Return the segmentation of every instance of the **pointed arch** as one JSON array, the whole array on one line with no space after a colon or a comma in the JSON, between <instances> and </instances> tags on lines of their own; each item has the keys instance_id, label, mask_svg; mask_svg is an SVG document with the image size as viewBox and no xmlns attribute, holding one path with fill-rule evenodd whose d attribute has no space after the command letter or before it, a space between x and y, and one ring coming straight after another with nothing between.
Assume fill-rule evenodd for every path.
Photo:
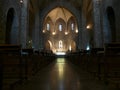
<instances>
[{"instance_id":1,"label":"pointed arch","mask_svg":"<svg viewBox=\"0 0 120 90\"><path fill-rule=\"evenodd\" d=\"M111 37L111 41L114 42L116 41L116 29L115 24L116 26L115 18L115 14L113 9L110 5L108 8L107 6L106 13L107 11L107 16L109 27L111 34L110 32Z\"/></svg>"},{"instance_id":2,"label":"pointed arch","mask_svg":"<svg viewBox=\"0 0 120 90\"><path fill-rule=\"evenodd\" d=\"M52 19L48 16L45 20L43 26L43 30L50 32L48 31L52 32L54 29L54 25Z\"/></svg>"},{"instance_id":3,"label":"pointed arch","mask_svg":"<svg viewBox=\"0 0 120 90\"><path fill-rule=\"evenodd\" d=\"M116 25L115 18L115 14L113 8L110 6L108 6L105 11L104 17L103 21L104 20L103 24L104 23L103 33L104 37L104 43L109 43L117 41L116 40L116 30L115 23Z\"/></svg>"},{"instance_id":4,"label":"pointed arch","mask_svg":"<svg viewBox=\"0 0 120 90\"><path fill-rule=\"evenodd\" d=\"M7 13L6 22L6 30L5 37L6 35L5 39L5 43L8 44L18 44L19 42L19 30L18 26L19 28L18 16L17 16L14 8L9 8Z\"/></svg>"},{"instance_id":5,"label":"pointed arch","mask_svg":"<svg viewBox=\"0 0 120 90\"><path fill-rule=\"evenodd\" d=\"M75 17L71 16L68 21L67 24L67 29L70 31L75 31L77 28L77 23Z\"/></svg>"},{"instance_id":6,"label":"pointed arch","mask_svg":"<svg viewBox=\"0 0 120 90\"><path fill-rule=\"evenodd\" d=\"M52 44L50 40L48 40L45 44L45 50L50 51L52 47Z\"/></svg>"},{"instance_id":7,"label":"pointed arch","mask_svg":"<svg viewBox=\"0 0 120 90\"><path fill-rule=\"evenodd\" d=\"M5 37L6 35L5 42L6 44L10 44L11 42L11 35L12 27L14 19L14 16L15 12L13 8L10 8L8 11L7 15L6 26L6 33Z\"/></svg>"},{"instance_id":8,"label":"pointed arch","mask_svg":"<svg viewBox=\"0 0 120 90\"><path fill-rule=\"evenodd\" d=\"M55 28L55 29L57 32L61 31L59 32L64 32L66 29L66 25L65 21L61 18L60 17L57 21L56 19Z\"/></svg>"},{"instance_id":9,"label":"pointed arch","mask_svg":"<svg viewBox=\"0 0 120 90\"><path fill-rule=\"evenodd\" d=\"M76 50L76 42L72 40L69 45L69 51L75 52Z\"/></svg>"}]
</instances>

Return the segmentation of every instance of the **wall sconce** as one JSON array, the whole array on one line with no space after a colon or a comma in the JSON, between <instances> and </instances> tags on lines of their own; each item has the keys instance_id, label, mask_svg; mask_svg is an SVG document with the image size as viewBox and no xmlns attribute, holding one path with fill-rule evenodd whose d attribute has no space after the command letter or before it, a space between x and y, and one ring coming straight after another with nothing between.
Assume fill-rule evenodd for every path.
<instances>
[{"instance_id":1,"label":"wall sconce","mask_svg":"<svg viewBox=\"0 0 120 90\"><path fill-rule=\"evenodd\" d=\"M43 33L45 33L45 30L43 30Z\"/></svg>"},{"instance_id":2,"label":"wall sconce","mask_svg":"<svg viewBox=\"0 0 120 90\"><path fill-rule=\"evenodd\" d=\"M86 29L91 29L91 25L90 24L86 26Z\"/></svg>"},{"instance_id":3,"label":"wall sconce","mask_svg":"<svg viewBox=\"0 0 120 90\"><path fill-rule=\"evenodd\" d=\"M53 32L52 31L52 35L55 35L57 33Z\"/></svg>"},{"instance_id":4,"label":"wall sconce","mask_svg":"<svg viewBox=\"0 0 120 90\"><path fill-rule=\"evenodd\" d=\"M68 32L65 32L65 35L68 35Z\"/></svg>"},{"instance_id":5,"label":"wall sconce","mask_svg":"<svg viewBox=\"0 0 120 90\"><path fill-rule=\"evenodd\" d=\"M75 32L78 33L78 29L77 28Z\"/></svg>"}]
</instances>

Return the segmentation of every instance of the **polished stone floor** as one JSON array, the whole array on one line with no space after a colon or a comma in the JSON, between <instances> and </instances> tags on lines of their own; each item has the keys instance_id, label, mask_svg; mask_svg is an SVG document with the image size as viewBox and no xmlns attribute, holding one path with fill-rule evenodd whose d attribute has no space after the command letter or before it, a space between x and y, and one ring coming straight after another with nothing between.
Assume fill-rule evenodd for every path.
<instances>
[{"instance_id":1,"label":"polished stone floor","mask_svg":"<svg viewBox=\"0 0 120 90\"><path fill-rule=\"evenodd\" d=\"M51 63L51 64L40 71L36 76L32 77L32 79L28 81L27 81L22 85L17 87L15 90L107 90L106 86L101 82L96 79L95 78L94 76L86 72L81 69L79 69L74 65L68 61L63 58L57 58L55 62Z\"/></svg>"}]
</instances>

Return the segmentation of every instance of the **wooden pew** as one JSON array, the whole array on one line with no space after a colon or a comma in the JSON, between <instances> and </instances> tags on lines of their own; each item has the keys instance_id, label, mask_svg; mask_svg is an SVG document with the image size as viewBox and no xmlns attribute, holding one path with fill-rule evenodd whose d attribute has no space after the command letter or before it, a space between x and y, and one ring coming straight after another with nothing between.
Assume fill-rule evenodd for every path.
<instances>
[{"instance_id":1,"label":"wooden pew","mask_svg":"<svg viewBox=\"0 0 120 90\"><path fill-rule=\"evenodd\" d=\"M104 50L105 48L105 55L112 55L115 54L113 55L120 54L120 42L116 43L118 42L114 43L109 43L105 44Z\"/></svg>"},{"instance_id":2,"label":"wooden pew","mask_svg":"<svg viewBox=\"0 0 120 90\"><path fill-rule=\"evenodd\" d=\"M3 59L2 61L2 55L0 53L0 90L2 90L3 84L3 61L2 63Z\"/></svg>"},{"instance_id":3,"label":"wooden pew","mask_svg":"<svg viewBox=\"0 0 120 90\"><path fill-rule=\"evenodd\" d=\"M104 54L104 48L91 48L90 53L91 55Z\"/></svg>"},{"instance_id":4,"label":"wooden pew","mask_svg":"<svg viewBox=\"0 0 120 90\"><path fill-rule=\"evenodd\" d=\"M31 48L24 48L21 50L21 54L24 55L32 55L34 52L35 51Z\"/></svg>"},{"instance_id":5,"label":"wooden pew","mask_svg":"<svg viewBox=\"0 0 120 90\"><path fill-rule=\"evenodd\" d=\"M20 54L21 50L21 45L13 45L5 44L1 44L0 47L0 54L18 54L16 55Z\"/></svg>"},{"instance_id":6,"label":"wooden pew","mask_svg":"<svg viewBox=\"0 0 120 90\"><path fill-rule=\"evenodd\" d=\"M15 45L3 44L1 45L0 46L0 57L1 63L0 61L1 66L2 80L2 86L1 90L8 89L10 89L12 85L16 83L17 82L18 82L22 79L22 75L21 73L22 69L21 66L22 68L21 53L21 46L19 45Z\"/></svg>"},{"instance_id":7,"label":"wooden pew","mask_svg":"<svg viewBox=\"0 0 120 90\"><path fill-rule=\"evenodd\" d=\"M119 85L119 89L120 87L120 55L108 55L104 57L104 67L103 65L104 71L104 80L107 81L110 86L112 85L117 86Z\"/></svg>"}]
</instances>

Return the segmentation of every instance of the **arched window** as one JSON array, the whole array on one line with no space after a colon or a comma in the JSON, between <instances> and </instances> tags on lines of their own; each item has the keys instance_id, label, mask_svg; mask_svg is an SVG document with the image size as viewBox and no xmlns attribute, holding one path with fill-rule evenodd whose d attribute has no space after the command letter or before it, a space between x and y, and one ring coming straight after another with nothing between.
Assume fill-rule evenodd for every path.
<instances>
[{"instance_id":1,"label":"arched window","mask_svg":"<svg viewBox=\"0 0 120 90\"><path fill-rule=\"evenodd\" d=\"M74 30L74 23L72 23L71 26L71 30Z\"/></svg>"},{"instance_id":2,"label":"arched window","mask_svg":"<svg viewBox=\"0 0 120 90\"><path fill-rule=\"evenodd\" d=\"M50 24L48 22L46 25L46 28L49 32L50 28Z\"/></svg>"},{"instance_id":3,"label":"arched window","mask_svg":"<svg viewBox=\"0 0 120 90\"><path fill-rule=\"evenodd\" d=\"M60 39L59 44L59 48L62 48L63 47L63 43Z\"/></svg>"},{"instance_id":4,"label":"arched window","mask_svg":"<svg viewBox=\"0 0 120 90\"><path fill-rule=\"evenodd\" d=\"M48 17L44 20L46 21L43 23L43 32L48 31L52 32L53 28L53 23L50 17Z\"/></svg>"},{"instance_id":5,"label":"arched window","mask_svg":"<svg viewBox=\"0 0 120 90\"><path fill-rule=\"evenodd\" d=\"M56 29L58 33L59 30L60 32L64 32L66 28L66 24L64 20L60 18L56 21L55 26L55 31Z\"/></svg>"},{"instance_id":6,"label":"arched window","mask_svg":"<svg viewBox=\"0 0 120 90\"><path fill-rule=\"evenodd\" d=\"M76 23L76 19L74 17L70 17L67 23L67 27L69 31L71 30L73 30L71 31L76 30L77 26Z\"/></svg>"},{"instance_id":7,"label":"arched window","mask_svg":"<svg viewBox=\"0 0 120 90\"><path fill-rule=\"evenodd\" d=\"M62 31L63 27L61 23L59 26L59 31Z\"/></svg>"}]
</instances>

